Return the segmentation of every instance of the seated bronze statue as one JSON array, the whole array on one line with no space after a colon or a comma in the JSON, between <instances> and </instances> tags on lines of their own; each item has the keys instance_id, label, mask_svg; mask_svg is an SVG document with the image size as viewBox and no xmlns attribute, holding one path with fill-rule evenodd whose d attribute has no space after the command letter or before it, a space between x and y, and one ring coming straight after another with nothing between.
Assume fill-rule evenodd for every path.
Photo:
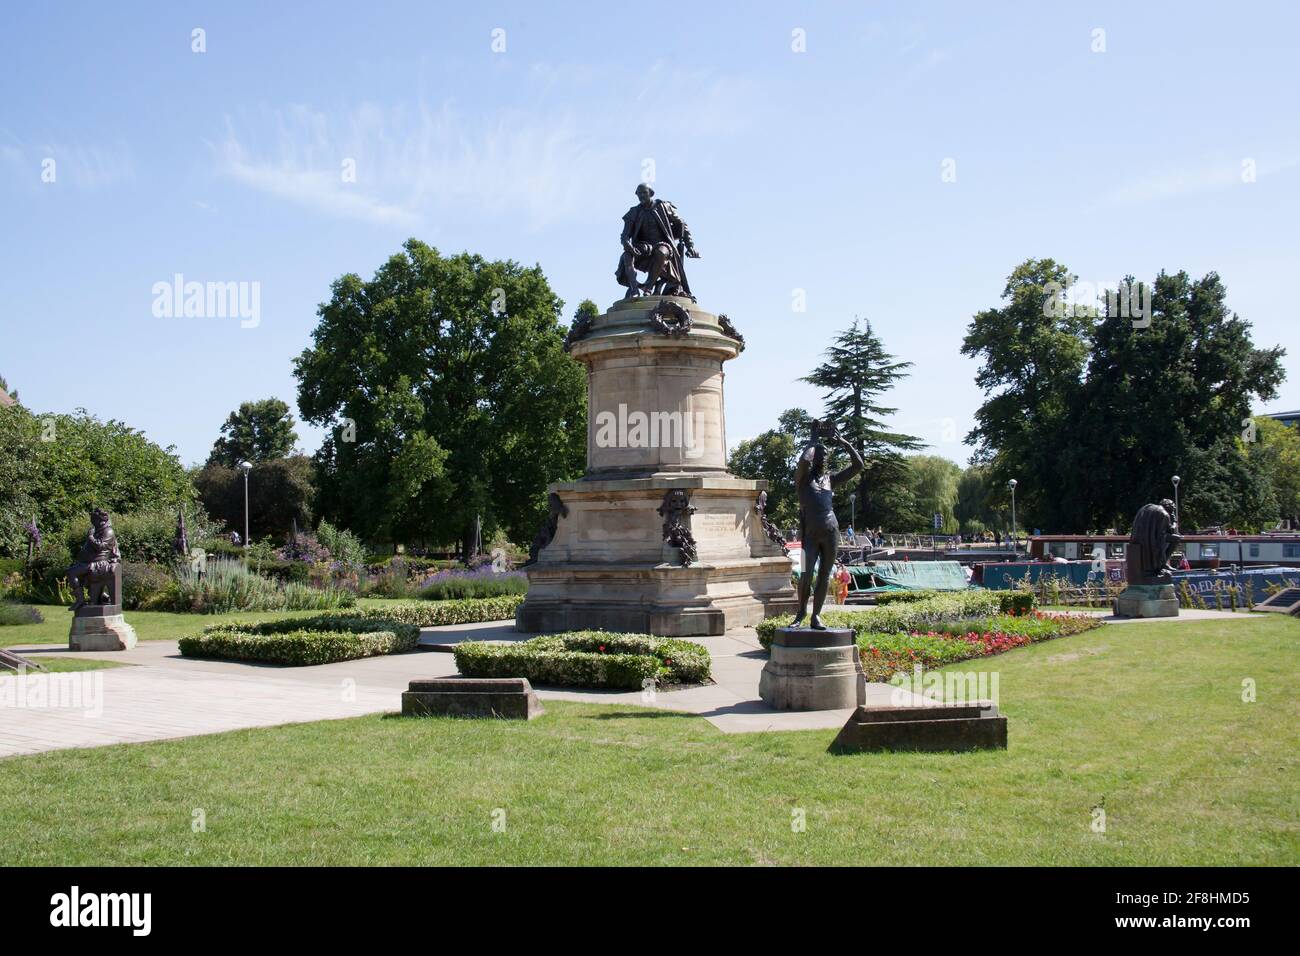
<instances>
[{"instance_id":1,"label":"seated bronze statue","mask_svg":"<svg viewBox=\"0 0 1300 956\"><path fill-rule=\"evenodd\" d=\"M77 598L71 609L74 613L88 604L115 605L119 603L118 582L121 560L120 549L107 512L96 507L90 514L92 527L74 563L69 568L66 576Z\"/></svg>"},{"instance_id":2,"label":"seated bronze statue","mask_svg":"<svg viewBox=\"0 0 1300 956\"><path fill-rule=\"evenodd\" d=\"M616 280L628 289L625 298L629 299L644 295L667 295L694 298L686 277L684 258L699 258L689 230L671 203L653 199L654 189L643 183L636 188L638 203L625 214L621 242L623 249L616 271ZM638 272L645 272L648 276L643 282L638 279Z\"/></svg>"},{"instance_id":3,"label":"seated bronze statue","mask_svg":"<svg viewBox=\"0 0 1300 956\"><path fill-rule=\"evenodd\" d=\"M1173 501L1165 499L1160 502L1144 505L1135 516L1126 554L1126 580L1129 585L1160 585L1172 583L1174 570L1169 563L1170 555L1183 539L1179 532Z\"/></svg>"}]
</instances>

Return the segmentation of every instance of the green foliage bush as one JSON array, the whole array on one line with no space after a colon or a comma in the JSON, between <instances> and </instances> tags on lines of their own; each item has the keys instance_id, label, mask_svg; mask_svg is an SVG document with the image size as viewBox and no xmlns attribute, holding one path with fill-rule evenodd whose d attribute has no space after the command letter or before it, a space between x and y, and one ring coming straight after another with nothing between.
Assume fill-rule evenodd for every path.
<instances>
[{"instance_id":1,"label":"green foliage bush","mask_svg":"<svg viewBox=\"0 0 1300 956\"><path fill-rule=\"evenodd\" d=\"M524 599L520 594L490 598L437 601L414 600L386 602L380 607L359 607L347 613L351 615L373 620L392 620L424 627L475 623L513 619L517 609Z\"/></svg>"},{"instance_id":2,"label":"green foliage bush","mask_svg":"<svg viewBox=\"0 0 1300 956\"><path fill-rule=\"evenodd\" d=\"M876 606L882 606L899 603L913 603L917 601L924 600L937 596L942 593L953 593L951 592L942 592L932 589L920 589L916 590L905 590L882 592L875 594Z\"/></svg>"},{"instance_id":3,"label":"green foliage bush","mask_svg":"<svg viewBox=\"0 0 1300 956\"><path fill-rule=\"evenodd\" d=\"M176 589L166 609L184 613L229 613L237 611L293 610L328 610L353 607L356 601L355 595L346 590L332 587L315 588L294 582L282 584L256 574L238 560L225 558L209 560L203 574L196 573L188 566L177 567L175 574Z\"/></svg>"},{"instance_id":4,"label":"green foliage bush","mask_svg":"<svg viewBox=\"0 0 1300 956\"><path fill-rule=\"evenodd\" d=\"M374 621L334 615L325 615L313 618L291 619L253 624L211 624L199 635L182 638L178 645L183 656L262 661L292 666L313 665L409 651L415 647L419 637L419 628L393 621Z\"/></svg>"},{"instance_id":5,"label":"green foliage bush","mask_svg":"<svg viewBox=\"0 0 1300 956\"><path fill-rule=\"evenodd\" d=\"M335 560L350 568L362 568L366 562L366 551L360 539L352 533L344 529L337 528L326 520L321 520L316 531L316 537L329 551Z\"/></svg>"},{"instance_id":6,"label":"green foliage bush","mask_svg":"<svg viewBox=\"0 0 1300 956\"><path fill-rule=\"evenodd\" d=\"M466 677L523 677L538 685L639 689L649 679L668 684L701 683L710 679L710 658L706 648L693 642L636 634L619 634L597 631L585 631L543 636L519 643L499 644L468 642L456 646L455 657L458 670Z\"/></svg>"},{"instance_id":7,"label":"green foliage bush","mask_svg":"<svg viewBox=\"0 0 1300 956\"><path fill-rule=\"evenodd\" d=\"M856 611L832 611L822 614L822 620L828 627L849 628L858 633L870 632L895 633L917 630L924 631L939 623L995 614L1000 610L1000 599L996 592L978 589L968 591L948 592L917 601L898 603ZM760 623L756 629L760 641L765 648L769 648L776 629L790 624L794 618L787 615L770 618Z\"/></svg>"},{"instance_id":8,"label":"green foliage bush","mask_svg":"<svg viewBox=\"0 0 1300 956\"><path fill-rule=\"evenodd\" d=\"M999 592L999 610L1004 614L1009 613L1024 614L1034 609L1037 605L1035 594L1031 591L1017 590Z\"/></svg>"},{"instance_id":9,"label":"green foliage bush","mask_svg":"<svg viewBox=\"0 0 1300 956\"><path fill-rule=\"evenodd\" d=\"M128 610L151 609L165 605L175 599L176 585L171 568L156 564L124 562L122 566L122 592L121 599L122 607Z\"/></svg>"},{"instance_id":10,"label":"green foliage bush","mask_svg":"<svg viewBox=\"0 0 1300 956\"><path fill-rule=\"evenodd\" d=\"M28 605L5 602L0 602L0 626L32 624L42 623L44 619L40 611L36 608Z\"/></svg>"},{"instance_id":11,"label":"green foliage bush","mask_svg":"<svg viewBox=\"0 0 1300 956\"><path fill-rule=\"evenodd\" d=\"M495 597L506 595L522 595L527 593L528 581L524 574L517 572L506 572L495 574L459 574L436 577L420 587L416 593L423 600L440 600Z\"/></svg>"}]
</instances>

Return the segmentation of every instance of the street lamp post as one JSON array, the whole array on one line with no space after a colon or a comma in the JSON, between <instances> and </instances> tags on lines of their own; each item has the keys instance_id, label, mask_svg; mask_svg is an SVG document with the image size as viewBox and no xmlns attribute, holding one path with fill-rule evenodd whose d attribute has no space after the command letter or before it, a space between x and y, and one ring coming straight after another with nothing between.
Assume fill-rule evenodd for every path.
<instances>
[{"instance_id":1,"label":"street lamp post","mask_svg":"<svg viewBox=\"0 0 1300 956\"><path fill-rule=\"evenodd\" d=\"M851 515L850 528L854 530L856 535L855 507L856 493L852 493L849 495L851 508Z\"/></svg>"},{"instance_id":2,"label":"street lamp post","mask_svg":"<svg viewBox=\"0 0 1300 956\"><path fill-rule=\"evenodd\" d=\"M1013 550L1013 558L1018 551L1018 542L1015 500L1015 490L1018 484L1017 479L1013 478L1008 481L1008 486L1011 493L1012 546Z\"/></svg>"},{"instance_id":3,"label":"street lamp post","mask_svg":"<svg viewBox=\"0 0 1300 956\"><path fill-rule=\"evenodd\" d=\"M252 465L249 461L245 460L239 463L238 467L243 474L244 480L245 513L244 532L244 544L245 550L248 546L249 540L249 489L248 480Z\"/></svg>"},{"instance_id":4,"label":"street lamp post","mask_svg":"<svg viewBox=\"0 0 1300 956\"><path fill-rule=\"evenodd\" d=\"M1179 521L1179 488L1181 480L1180 476L1174 474L1172 478L1175 494L1174 505L1175 503L1175 510L1174 519L1177 524Z\"/></svg>"}]
</instances>

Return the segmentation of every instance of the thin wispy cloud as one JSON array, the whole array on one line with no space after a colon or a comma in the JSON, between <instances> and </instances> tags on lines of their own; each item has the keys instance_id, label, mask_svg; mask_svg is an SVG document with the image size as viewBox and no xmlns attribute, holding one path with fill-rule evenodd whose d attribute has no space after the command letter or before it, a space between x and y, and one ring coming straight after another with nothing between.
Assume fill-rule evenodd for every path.
<instances>
[{"instance_id":1,"label":"thin wispy cloud","mask_svg":"<svg viewBox=\"0 0 1300 956\"><path fill-rule=\"evenodd\" d=\"M131 150L123 143L103 143L55 140L29 142L11 141L0 146L0 159L16 178L29 177L32 184L39 184L48 160L53 160L53 181L84 190L101 190L135 179L135 166Z\"/></svg>"},{"instance_id":2,"label":"thin wispy cloud","mask_svg":"<svg viewBox=\"0 0 1300 956\"><path fill-rule=\"evenodd\" d=\"M578 116L570 107L504 109L481 115L468 113L453 104L386 107L367 102L336 114L300 105L262 111L258 116L227 117L223 137L210 144L218 173L251 188L330 216L408 228L457 212L518 219L530 228L600 215L594 205L603 190L626 182L629 171L639 169L645 142L661 141L670 152L682 129L699 130L698 137L731 135L744 127L751 90L745 80L701 78L654 65L643 78L630 110L640 119L630 123L628 102L609 103L606 116L598 105ZM533 70L555 101L567 101L555 88L590 80L582 72Z\"/></svg>"},{"instance_id":3,"label":"thin wispy cloud","mask_svg":"<svg viewBox=\"0 0 1300 956\"><path fill-rule=\"evenodd\" d=\"M1180 197L1237 186L1249 185L1281 172L1300 166L1300 158L1256 160L1252 158L1224 158L1192 166L1177 167L1147 174L1118 186L1106 196L1107 201L1114 204L1144 203Z\"/></svg>"}]
</instances>

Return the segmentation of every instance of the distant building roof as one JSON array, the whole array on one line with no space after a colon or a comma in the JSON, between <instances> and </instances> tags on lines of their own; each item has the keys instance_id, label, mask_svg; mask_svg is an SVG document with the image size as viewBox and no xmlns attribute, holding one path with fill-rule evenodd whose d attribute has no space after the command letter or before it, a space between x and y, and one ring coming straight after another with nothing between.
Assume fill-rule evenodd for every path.
<instances>
[{"instance_id":1,"label":"distant building roof","mask_svg":"<svg viewBox=\"0 0 1300 956\"><path fill-rule=\"evenodd\" d=\"M1300 421L1300 410L1294 410L1296 411L1269 413L1264 413L1269 417L1281 422L1285 425L1295 427Z\"/></svg>"},{"instance_id":2,"label":"distant building roof","mask_svg":"<svg viewBox=\"0 0 1300 956\"><path fill-rule=\"evenodd\" d=\"M9 396L7 392L0 388L0 406L11 406L16 404L13 398Z\"/></svg>"}]
</instances>

